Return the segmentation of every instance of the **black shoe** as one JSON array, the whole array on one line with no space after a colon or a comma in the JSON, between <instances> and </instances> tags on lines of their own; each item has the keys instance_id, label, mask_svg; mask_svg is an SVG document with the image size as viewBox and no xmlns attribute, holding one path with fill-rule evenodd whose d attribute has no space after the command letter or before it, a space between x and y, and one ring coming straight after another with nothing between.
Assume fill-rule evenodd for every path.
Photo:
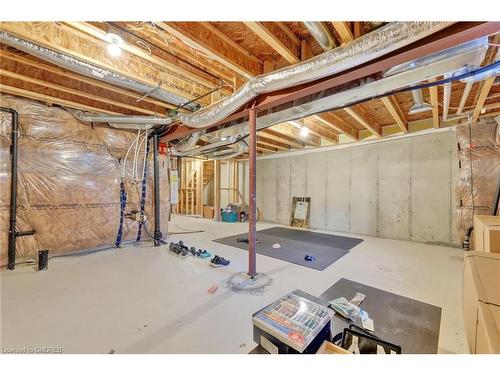
<instances>
[{"instance_id":1,"label":"black shoe","mask_svg":"<svg viewBox=\"0 0 500 375\"><path fill-rule=\"evenodd\" d=\"M230 261L216 255L211 259L210 264L213 267L219 267L226 266L230 264Z\"/></svg>"}]
</instances>

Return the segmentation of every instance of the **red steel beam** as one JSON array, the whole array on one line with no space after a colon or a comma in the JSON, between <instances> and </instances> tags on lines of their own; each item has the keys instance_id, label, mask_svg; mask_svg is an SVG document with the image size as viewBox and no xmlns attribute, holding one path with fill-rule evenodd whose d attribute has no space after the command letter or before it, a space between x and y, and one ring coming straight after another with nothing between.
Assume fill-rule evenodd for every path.
<instances>
[{"instance_id":1,"label":"red steel beam","mask_svg":"<svg viewBox=\"0 0 500 375\"><path fill-rule=\"evenodd\" d=\"M255 101L255 109L257 113L328 89L386 70L394 66L414 60L445 49L451 48L478 38L495 34L500 32L500 22L458 22L445 29L440 31L398 50L351 69L323 79L297 86L269 93L259 95ZM247 105L218 123L210 126L210 128L249 116L250 109ZM184 137L197 130L181 126L166 137L166 141Z\"/></svg>"}]
</instances>

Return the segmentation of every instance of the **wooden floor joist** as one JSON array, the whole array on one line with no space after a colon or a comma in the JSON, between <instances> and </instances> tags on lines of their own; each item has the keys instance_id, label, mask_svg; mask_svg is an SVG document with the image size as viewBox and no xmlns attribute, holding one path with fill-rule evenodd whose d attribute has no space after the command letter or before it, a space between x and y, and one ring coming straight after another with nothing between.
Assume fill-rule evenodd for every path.
<instances>
[{"instance_id":1,"label":"wooden floor joist","mask_svg":"<svg viewBox=\"0 0 500 375\"><path fill-rule=\"evenodd\" d=\"M103 97L90 94L77 90L72 89L45 81L28 77L28 76L15 73L0 68L0 75L7 77L13 78L18 80L31 83L37 85L42 86L71 94L76 96L85 98L93 100L99 102L105 103L137 112L149 115L154 115L158 113L156 112L135 106L129 105L122 102L108 99ZM77 105L78 101L73 104Z\"/></svg>"},{"instance_id":2,"label":"wooden floor joist","mask_svg":"<svg viewBox=\"0 0 500 375\"><path fill-rule=\"evenodd\" d=\"M374 122L374 121L363 108L357 106L357 108L349 107L344 108L345 113L346 112L374 135L378 138L382 138L382 130L380 126Z\"/></svg>"},{"instance_id":3,"label":"wooden floor joist","mask_svg":"<svg viewBox=\"0 0 500 375\"><path fill-rule=\"evenodd\" d=\"M89 78L43 62L29 58L0 49L0 65L7 60L12 60L22 65L59 75L63 79L69 78L77 81L125 96L133 99L137 102L139 101L153 104L158 107L162 107L166 109L171 109L176 107L174 105L148 97L143 98L143 95L130 91L121 88L98 80Z\"/></svg>"},{"instance_id":4,"label":"wooden floor joist","mask_svg":"<svg viewBox=\"0 0 500 375\"><path fill-rule=\"evenodd\" d=\"M259 132L264 134L262 135L273 137L272 139L280 140L281 142L289 144L291 148L304 148L306 144L298 138L284 134L272 129L273 128L268 128Z\"/></svg>"},{"instance_id":5,"label":"wooden floor joist","mask_svg":"<svg viewBox=\"0 0 500 375\"><path fill-rule=\"evenodd\" d=\"M359 134L358 130L353 127L341 118L332 112L327 112L315 116L315 118L324 123L328 126L345 135L349 138L354 141L359 141Z\"/></svg>"},{"instance_id":6,"label":"wooden floor joist","mask_svg":"<svg viewBox=\"0 0 500 375\"><path fill-rule=\"evenodd\" d=\"M293 64L299 62L301 57L301 50L300 41L296 38L291 38L289 33L283 30L284 25L281 27L272 22L245 22L245 25L255 33L260 38L283 57L288 63Z\"/></svg>"},{"instance_id":7,"label":"wooden floor joist","mask_svg":"<svg viewBox=\"0 0 500 375\"><path fill-rule=\"evenodd\" d=\"M429 87L430 99L432 107L432 112L433 124L434 128L439 128L440 126L439 108L438 103L438 91L437 86L431 86L433 87ZM430 82L434 82L437 78L433 78L428 81Z\"/></svg>"},{"instance_id":8,"label":"wooden floor joist","mask_svg":"<svg viewBox=\"0 0 500 375\"><path fill-rule=\"evenodd\" d=\"M490 77L483 81L480 88L478 97L477 101L472 117L472 122L476 122L478 119L484 106L485 101L489 94L490 90L493 85L495 81L496 77Z\"/></svg>"},{"instance_id":9,"label":"wooden floor joist","mask_svg":"<svg viewBox=\"0 0 500 375\"><path fill-rule=\"evenodd\" d=\"M387 109L400 128L403 133L408 133L408 124L406 119L401 109L396 101L393 96L388 96L381 99Z\"/></svg>"},{"instance_id":10,"label":"wooden floor joist","mask_svg":"<svg viewBox=\"0 0 500 375\"><path fill-rule=\"evenodd\" d=\"M348 22L343 22L333 21L331 22L334 28L337 32L342 40L342 43L346 43L350 42L354 40L354 36L351 31Z\"/></svg>"},{"instance_id":11,"label":"wooden floor joist","mask_svg":"<svg viewBox=\"0 0 500 375\"><path fill-rule=\"evenodd\" d=\"M131 53L145 60L176 73L185 78L209 88L214 88L218 86L218 82L214 81L213 79L209 79L177 65L163 58L157 56L149 50L139 47L136 40L127 40L128 35L123 33L122 34L124 41L122 49ZM68 25L75 29L87 34L103 42L107 42L107 33L106 31L87 22L64 22Z\"/></svg>"},{"instance_id":12,"label":"wooden floor joist","mask_svg":"<svg viewBox=\"0 0 500 375\"><path fill-rule=\"evenodd\" d=\"M164 89L176 95L189 99L193 99L206 93L209 89L186 79L169 70L145 60L127 51L122 51L120 58L115 58L109 55L106 48L107 44L90 36L72 33L52 22L33 23L29 22L2 22L2 30L45 47L101 67L143 83L155 87L159 85ZM208 104L206 98L204 104Z\"/></svg>"},{"instance_id":13,"label":"wooden floor joist","mask_svg":"<svg viewBox=\"0 0 500 375\"><path fill-rule=\"evenodd\" d=\"M289 150L291 145L275 140L272 139L264 133L258 132L257 137L258 142L264 145L270 146L276 148L280 150Z\"/></svg>"},{"instance_id":14,"label":"wooden floor joist","mask_svg":"<svg viewBox=\"0 0 500 375\"><path fill-rule=\"evenodd\" d=\"M94 112L104 113L111 114L120 114L117 112L109 111L101 108L89 106L71 101L65 100L57 97L46 95L15 87L3 84L0 84L0 92L8 94L15 95L35 100L66 106L71 108Z\"/></svg>"},{"instance_id":15,"label":"wooden floor joist","mask_svg":"<svg viewBox=\"0 0 500 375\"><path fill-rule=\"evenodd\" d=\"M238 73L248 78L255 75L261 74L263 70L263 63L249 53L244 53L241 49L236 47L225 39L214 34L211 28L207 27L207 23L193 22L155 22L159 27L190 46L198 50Z\"/></svg>"},{"instance_id":16,"label":"wooden floor joist","mask_svg":"<svg viewBox=\"0 0 500 375\"><path fill-rule=\"evenodd\" d=\"M319 122L319 123L315 122L316 118L306 118L302 120L303 123L306 128L309 129L310 133L328 141L334 143L339 143L338 135L327 128L323 123Z\"/></svg>"}]
</instances>

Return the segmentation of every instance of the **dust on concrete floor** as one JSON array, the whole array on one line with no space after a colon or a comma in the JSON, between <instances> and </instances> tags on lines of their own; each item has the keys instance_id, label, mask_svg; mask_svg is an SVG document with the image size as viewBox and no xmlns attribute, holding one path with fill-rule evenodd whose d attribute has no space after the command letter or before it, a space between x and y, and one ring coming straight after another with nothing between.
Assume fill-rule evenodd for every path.
<instances>
[{"instance_id":1,"label":"dust on concrete floor","mask_svg":"<svg viewBox=\"0 0 500 375\"><path fill-rule=\"evenodd\" d=\"M209 259L184 258L168 251L168 246L154 248L150 243L116 249L79 257L52 259L47 272L36 272L33 266L20 267L13 272L1 271L1 348L60 347L64 353L245 353L253 348L251 316L257 310L296 288L317 296L342 277L350 279L442 307L439 353L464 353L468 351L462 318L461 291L463 251L455 248L360 236L364 241L324 271L317 271L257 254L257 269L272 277L273 283L260 295L234 292L223 285L230 276L246 269L248 252L217 243L210 240L246 231L247 223L216 223L207 219L175 216L169 230L194 229L204 229L202 233L169 236L169 240L183 240L186 244L207 249L232 261L229 267L215 269L209 266ZM257 223L257 229L265 229L277 224ZM213 295L207 292L215 284L219 287Z\"/></svg>"}]
</instances>

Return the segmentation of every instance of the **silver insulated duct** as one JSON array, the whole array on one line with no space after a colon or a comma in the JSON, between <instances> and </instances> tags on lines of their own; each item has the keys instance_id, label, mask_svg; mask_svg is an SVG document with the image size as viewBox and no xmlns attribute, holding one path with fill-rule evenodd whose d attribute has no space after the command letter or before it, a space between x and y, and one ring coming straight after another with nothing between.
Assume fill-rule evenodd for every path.
<instances>
[{"instance_id":1,"label":"silver insulated duct","mask_svg":"<svg viewBox=\"0 0 500 375\"><path fill-rule=\"evenodd\" d=\"M416 114L432 110L432 106L424 101L421 89L411 90L414 102L414 104L407 113L411 115Z\"/></svg>"},{"instance_id":2,"label":"silver insulated duct","mask_svg":"<svg viewBox=\"0 0 500 375\"><path fill-rule=\"evenodd\" d=\"M292 66L254 77L238 89L234 94L208 106L194 113L178 113L174 116L162 118L162 124L169 124L177 120L188 127L201 129L209 127L221 121L260 94L279 90L310 82L333 75L372 60L403 47L449 26L453 22L392 22L343 46L338 47L305 61ZM126 116L108 116L109 122L119 122L128 123L133 122ZM150 121L156 124L158 120L155 116L136 116L138 121Z\"/></svg>"},{"instance_id":3,"label":"silver insulated duct","mask_svg":"<svg viewBox=\"0 0 500 375\"><path fill-rule=\"evenodd\" d=\"M130 115L117 115L95 114L91 114L78 110L73 110L75 111L70 111L77 119L83 122L97 122L119 124L132 124L155 125L170 125L173 121L173 117L159 116L152 116Z\"/></svg>"},{"instance_id":4,"label":"silver insulated duct","mask_svg":"<svg viewBox=\"0 0 500 375\"><path fill-rule=\"evenodd\" d=\"M165 102L180 106L189 100L158 87L142 83L124 76L91 64L79 59L74 58L66 54L60 53L23 39L14 36L1 30L0 33L0 42L41 59L63 68L91 78L96 79L140 93ZM199 104L192 103L183 107L192 111L199 109Z\"/></svg>"},{"instance_id":5,"label":"silver insulated duct","mask_svg":"<svg viewBox=\"0 0 500 375\"><path fill-rule=\"evenodd\" d=\"M242 106L260 94L279 90L324 78L369 61L396 50L450 26L453 22L392 22L343 46L338 47L305 61L295 65L252 78L234 94L202 109L194 114L178 114L178 118L185 126L193 128L206 128L223 120Z\"/></svg>"},{"instance_id":6,"label":"silver insulated duct","mask_svg":"<svg viewBox=\"0 0 500 375\"><path fill-rule=\"evenodd\" d=\"M329 29L321 22L302 22L312 36L325 51L327 51L337 46L337 45L333 36Z\"/></svg>"}]
</instances>

